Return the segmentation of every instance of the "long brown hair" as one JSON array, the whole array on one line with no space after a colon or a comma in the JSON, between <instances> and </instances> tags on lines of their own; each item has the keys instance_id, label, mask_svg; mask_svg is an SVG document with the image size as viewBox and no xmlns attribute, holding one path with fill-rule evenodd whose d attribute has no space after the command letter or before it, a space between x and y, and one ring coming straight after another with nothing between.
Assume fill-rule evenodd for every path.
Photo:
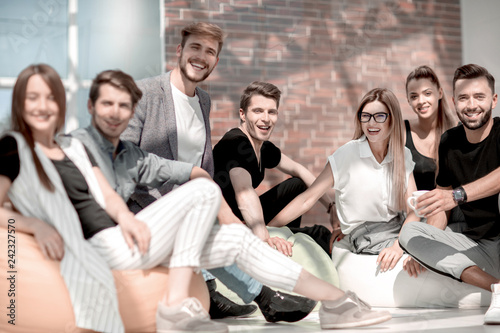
<instances>
[{"instance_id":1,"label":"long brown hair","mask_svg":"<svg viewBox=\"0 0 500 333\"><path fill-rule=\"evenodd\" d=\"M393 162L390 167L393 178L393 186L391 196L398 210L405 210L406 201L405 197L406 189L406 174L403 135L403 120L399 102L395 95L390 90L383 88L375 88L368 92L362 99L355 115L355 131L353 139L358 139L364 135L361 123L359 119L359 115L363 110L367 104L377 101L385 105L390 115L388 121L390 121L389 134L388 154L392 154Z\"/></svg>"},{"instance_id":2,"label":"long brown hair","mask_svg":"<svg viewBox=\"0 0 500 333\"><path fill-rule=\"evenodd\" d=\"M54 187L44 170L39 159L34 150L35 143L33 138L32 131L23 118L23 114L25 110L26 90L29 79L34 75L40 75L45 82L50 88L59 109L58 119L54 135L62 129L64 125L66 109L66 103L65 90L59 74L50 66L45 64L35 64L29 66L22 71L19 75L13 90L11 116L11 129L21 133L24 137L31 151L36 169L41 182L49 191L54 191Z\"/></svg>"},{"instance_id":3,"label":"long brown hair","mask_svg":"<svg viewBox=\"0 0 500 333\"><path fill-rule=\"evenodd\" d=\"M427 79L436 86L437 90L442 90L442 97L438 102L437 125L436 124L435 136L434 151L433 156L436 161L436 167L439 167L438 158L438 150L441 136L444 132L453 127L456 126L457 122L455 115L449 104L445 93L436 74L433 69L425 65L418 67L407 76L405 87L406 85L406 94L408 97L408 86L411 80Z\"/></svg>"}]
</instances>

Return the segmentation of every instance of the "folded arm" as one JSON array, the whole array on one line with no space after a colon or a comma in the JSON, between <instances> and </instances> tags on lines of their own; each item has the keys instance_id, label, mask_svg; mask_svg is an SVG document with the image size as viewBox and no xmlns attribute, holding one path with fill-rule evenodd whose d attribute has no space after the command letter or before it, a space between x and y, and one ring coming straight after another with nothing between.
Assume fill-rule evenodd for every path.
<instances>
[{"instance_id":1,"label":"folded arm","mask_svg":"<svg viewBox=\"0 0 500 333\"><path fill-rule=\"evenodd\" d=\"M223 195L221 199L221 204L218 215L218 219L220 224L228 224L237 223L242 224L242 221L237 217L236 217L227 203ZM194 166L191 171L189 179L192 180L196 178L205 178L214 181L211 177L208 172L201 168L196 166Z\"/></svg>"},{"instance_id":2,"label":"folded arm","mask_svg":"<svg viewBox=\"0 0 500 333\"><path fill-rule=\"evenodd\" d=\"M230 170L229 174L232 185L235 192L236 200L245 222L252 230L253 233L261 239L284 254L290 256L292 253L292 244L284 239L277 237L270 237L269 233L266 227L261 203L258 195L252 185L252 181L250 173L246 170L240 167L237 167Z\"/></svg>"},{"instance_id":3,"label":"folded arm","mask_svg":"<svg viewBox=\"0 0 500 333\"><path fill-rule=\"evenodd\" d=\"M103 194L106 206L105 211L115 222L119 224L125 240L130 249L134 252L134 242L136 243L140 253L145 254L148 250L151 236L149 228L144 222L136 219L134 214L131 212L121 196L111 187L98 167L92 167Z\"/></svg>"},{"instance_id":4,"label":"folded arm","mask_svg":"<svg viewBox=\"0 0 500 333\"><path fill-rule=\"evenodd\" d=\"M42 252L46 258L54 260L61 260L64 255L64 243L62 238L56 229L47 223L39 219L22 215L5 206L5 202L7 201L7 193L12 183L8 177L0 175L0 226L1 226L7 229L9 224L9 219L15 220L14 228L15 232L22 232L33 235Z\"/></svg>"},{"instance_id":5,"label":"folded arm","mask_svg":"<svg viewBox=\"0 0 500 333\"><path fill-rule=\"evenodd\" d=\"M421 211L426 217L430 217L442 212L448 211L457 206L452 194L453 190L451 187L444 188L439 186L436 189L421 196L417 202L417 208L425 207ZM469 202L485 198L496 194L500 192L500 167L483 177L463 186L467 196L467 201Z\"/></svg>"},{"instance_id":6,"label":"folded arm","mask_svg":"<svg viewBox=\"0 0 500 333\"><path fill-rule=\"evenodd\" d=\"M193 164L169 159L167 159L145 151L135 146L134 149L130 149L129 152L130 158L137 161L137 184L155 188L159 187L165 183L180 185L188 181L193 170Z\"/></svg>"},{"instance_id":7,"label":"folded arm","mask_svg":"<svg viewBox=\"0 0 500 333\"><path fill-rule=\"evenodd\" d=\"M316 178L307 168L291 159L289 157L282 153L280 162L277 168L281 171L292 176L300 178L306 185L308 187L310 187L316 179ZM332 203L335 196L333 188L328 188L325 192L318 200L324 205L327 210L330 208L330 203Z\"/></svg>"},{"instance_id":8,"label":"folded arm","mask_svg":"<svg viewBox=\"0 0 500 333\"><path fill-rule=\"evenodd\" d=\"M291 221L302 215L310 209L327 190L332 188L334 184L333 176L329 162L327 164L321 173L314 181L307 190L299 195L293 200L279 213L275 217L268 225L277 227L285 225Z\"/></svg>"}]
</instances>

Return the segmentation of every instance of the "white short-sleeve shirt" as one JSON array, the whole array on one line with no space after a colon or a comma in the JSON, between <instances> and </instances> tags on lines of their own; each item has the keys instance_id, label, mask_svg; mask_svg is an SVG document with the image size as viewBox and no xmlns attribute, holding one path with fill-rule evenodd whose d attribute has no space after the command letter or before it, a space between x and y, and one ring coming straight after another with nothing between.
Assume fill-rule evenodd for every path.
<instances>
[{"instance_id":1,"label":"white short-sleeve shirt","mask_svg":"<svg viewBox=\"0 0 500 333\"><path fill-rule=\"evenodd\" d=\"M336 204L337 212L341 225L341 229L344 234L348 234L358 226L368 221L375 222L387 222L396 216L398 212L395 208L395 200L391 196L392 180L391 167L393 160L393 155L389 152L381 163L376 160L364 135L361 138L348 142L328 157L334 179L334 188L336 192ZM404 146L406 176L405 181L407 187L409 177L413 170L414 164L410 150Z\"/></svg>"}]
</instances>

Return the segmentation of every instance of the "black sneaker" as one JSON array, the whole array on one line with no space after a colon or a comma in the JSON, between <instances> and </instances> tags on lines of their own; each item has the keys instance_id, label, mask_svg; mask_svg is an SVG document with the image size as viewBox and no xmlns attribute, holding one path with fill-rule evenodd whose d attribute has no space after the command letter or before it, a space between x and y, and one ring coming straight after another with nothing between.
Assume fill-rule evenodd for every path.
<instances>
[{"instance_id":1,"label":"black sneaker","mask_svg":"<svg viewBox=\"0 0 500 333\"><path fill-rule=\"evenodd\" d=\"M316 301L304 297L287 294L279 291L275 291L265 286L264 285L261 293L254 300L258 305L267 322L276 322L280 321L295 322L303 319L313 310L317 303Z\"/></svg>"},{"instance_id":2,"label":"black sneaker","mask_svg":"<svg viewBox=\"0 0 500 333\"><path fill-rule=\"evenodd\" d=\"M211 319L235 318L240 317L245 317L250 315L257 310L257 306L253 305L240 305L230 300L215 290L215 281L211 280L206 282L209 289L210 299L210 308L209 312Z\"/></svg>"}]
</instances>

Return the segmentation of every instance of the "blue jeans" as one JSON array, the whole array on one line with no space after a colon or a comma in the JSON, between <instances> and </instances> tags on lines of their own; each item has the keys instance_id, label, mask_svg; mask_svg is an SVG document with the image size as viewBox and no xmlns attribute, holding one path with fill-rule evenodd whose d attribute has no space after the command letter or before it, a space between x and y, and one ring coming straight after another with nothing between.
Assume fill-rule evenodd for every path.
<instances>
[{"instance_id":1,"label":"blue jeans","mask_svg":"<svg viewBox=\"0 0 500 333\"><path fill-rule=\"evenodd\" d=\"M212 269L208 272L202 271L206 281L212 279L214 275L227 287L234 292L247 304L253 301L255 297L259 295L262 289L262 284L251 277L242 271L235 264L230 266L220 268ZM275 186L263 194L259 197L263 211L265 223L269 223L284 207L298 195L308 188L301 179L292 177ZM306 232L307 228L300 228L301 217L300 217L286 225L289 227L296 227L293 232ZM233 211L237 217L243 220L241 213L237 207L232 207ZM313 234L307 233L311 236L317 241ZM328 245L329 237L326 243Z\"/></svg>"},{"instance_id":2,"label":"blue jeans","mask_svg":"<svg viewBox=\"0 0 500 333\"><path fill-rule=\"evenodd\" d=\"M205 281L217 278L229 289L234 292L247 304L253 301L260 293L262 289L262 284L239 269L236 264L230 266L212 269L208 271L202 270Z\"/></svg>"}]
</instances>

